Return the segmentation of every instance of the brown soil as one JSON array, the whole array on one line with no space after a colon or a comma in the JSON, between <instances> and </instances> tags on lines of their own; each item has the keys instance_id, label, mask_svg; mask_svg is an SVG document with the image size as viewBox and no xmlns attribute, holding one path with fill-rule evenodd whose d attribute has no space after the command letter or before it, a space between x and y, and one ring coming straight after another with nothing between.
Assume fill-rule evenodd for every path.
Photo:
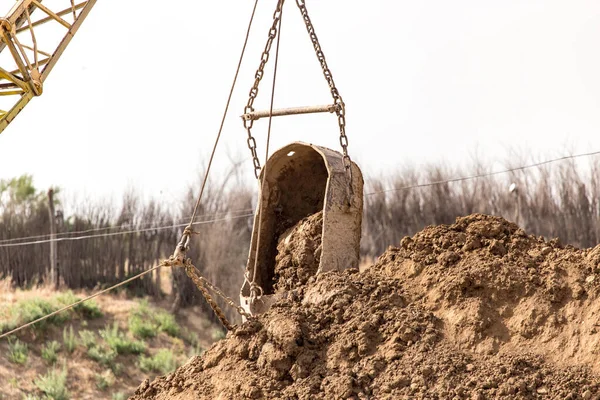
<instances>
[{"instance_id":1,"label":"brown soil","mask_svg":"<svg viewBox=\"0 0 600 400\"><path fill-rule=\"evenodd\" d=\"M583 250L527 235L515 225L496 217L472 215L457 220L454 225L429 227L411 238L404 238L398 247L392 247L364 272L326 273L308 281L303 290L275 304L270 311L256 320L245 323L202 355L191 359L173 374L142 383L133 399L460 399L600 399L600 379L596 361L600 347L600 247Z\"/></svg>"},{"instance_id":2,"label":"brown soil","mask_svg":"<svg viewBox=\"0 0 600 400\"><path fill-rule=\"evenodd\" d=\"M302 220L297 224L284 232L278 240L276 261L275 268L274 285L275 293L296 289L307 284L310 277L315 275L319 266L321 251L321 241L323 218L323 212L321 211Z\"/></svg>"}]
</instances>

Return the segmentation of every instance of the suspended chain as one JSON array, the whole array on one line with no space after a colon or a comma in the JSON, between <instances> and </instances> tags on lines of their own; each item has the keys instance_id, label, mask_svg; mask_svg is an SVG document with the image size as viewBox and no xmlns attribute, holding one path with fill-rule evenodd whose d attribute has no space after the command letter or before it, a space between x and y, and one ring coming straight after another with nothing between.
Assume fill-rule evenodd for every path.
<instances>
[{"instance_id":1,"label":"suspended chain","mask_svg":"<svg viewBox=\"0 0 600 400\"><path fill-rule=\"evenodd\" d=\"M345 114L345 104L334 82L332 74L329 68L317 36L306 7L305 0L296 0L296 3L300 10L321 67L325 78L329 86L336 107L335 111L338 118L338 122L340 131L340 136L339 140L343 151L343 161L345 169L349 176L349 186L351 191L351 186L352 178L351 159L348 153L348 140L345 129L346 125Z\"/></svg>"},{"instance_id":2,"label":"suspended chain","mask_svg":"<svg viewBox=\"0 0 600 400\"><path fill-rule=\"evenodd\" d=\"M169 259L162 262L160 266L177 267L183 267L186 273L200 291L205 299L217 316L220 321L226 329L230 331L234 329L234 325L231 324L222 310L208 290L210 289L225 301L225 303L235 310L243 317L247 319L253 319L252 315L248 313L232 299L217 287L201 276L199 271L192 263L191 259L185 257L185 253L187 249L182 248L180 243L178 244L174 253Z\"/></svg>"},{"instance_id":3,"label":"suspended chain","mask_svg":"<svg viewBox=\"0 0 600 400\"><path fill-rule=\"evenodd\" d=\"M258 68L255 74L255 81L249 93L249 99L244 109L244 114L248 114L254 112L254 103L259 91L259 85L264 75L264 69L269 59L271 48L274 40L277 36L278 32L278 25L281 18L282 8L284 0L278 0L277 6L273 16L273 22L269 32L267 42L261 56L261 60ZM253 161L254 171L255 177L258 179L260 175L261 167L260 161L257 154L257 143L251 132L254 122L252 119L248 120L244 119L244 126L248 134L247 143L250 150Z\"/></svg>"},{"instance_id":4,"label":"suspended chain","mask_svg":"<svg viewBox=\"0 0 600 400\"><path fill-rule=\"evenodd\" d=\"M219 296L230 306L238 312L242 316L248 319L253 317L245 311L242 307L238 305L229 297L223 293L220 289L213 285L200 275L198 270L191 262L191 260L187 259L184 265L185 270L187 275L194 283L200 291L219 319L228 331L232 330L233 326L227 319L225 315L214 299L212 297L207 289L207 286L209 288Z\"/></svg>"}]
</instances>

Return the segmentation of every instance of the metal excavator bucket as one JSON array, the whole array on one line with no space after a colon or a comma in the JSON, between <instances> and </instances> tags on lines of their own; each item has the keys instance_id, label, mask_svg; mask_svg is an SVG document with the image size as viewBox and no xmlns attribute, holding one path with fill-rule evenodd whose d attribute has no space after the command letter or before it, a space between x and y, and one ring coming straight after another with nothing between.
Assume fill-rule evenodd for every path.
<instances>
[{"instance_id":1,"label":"metal excavator bucket","mask_svg":"<svg viewBox=\"0 0 600 400\"><path fill-rule=\"evenodd\" d=\"M240 297L242 307L253 315L266 312L277 299L289 295L293 288L282 289L278 287L275 269L279 243L284 232L310 216L322 212L321 243L319 249L309 256L319 259L316 274L328 271L339 271L358 267L363 204L363 177L358 165L352 163L352 174L348 174L344 166L342 154L327 148L303 143L295 142L275 152L269 159L261 175L262 192L259 196L245 278ZM256 273L254 267L256 261Z\"/></svg>"}]
</instances>

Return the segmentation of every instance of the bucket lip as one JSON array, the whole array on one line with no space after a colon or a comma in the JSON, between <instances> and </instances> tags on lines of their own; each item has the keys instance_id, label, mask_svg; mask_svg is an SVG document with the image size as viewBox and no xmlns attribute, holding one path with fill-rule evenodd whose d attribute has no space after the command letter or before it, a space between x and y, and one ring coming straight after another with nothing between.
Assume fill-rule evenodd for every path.
<instances>
[{"instance_id":1,"label":"bucket lip","mask_svg":"<svg viewBox=\"0 0 600 400\"><path fill-rule=\"evenodd\" d=\"M343 162L343 156L340 152L327 147L299 141L294 141L280 148L272 153L267 160L267 164L272 164L287 156L289 152L298 147L309 148L318 153L322 158L326 168L330 176L334 173L345 173ZM352 161L353 167L354 165L353 171L357 170L360 177L362 180L362 173L356 164ZM260 175L261 181L264 177L264 171L270 168L262 168Z\"/></svg>"}]
</instances>

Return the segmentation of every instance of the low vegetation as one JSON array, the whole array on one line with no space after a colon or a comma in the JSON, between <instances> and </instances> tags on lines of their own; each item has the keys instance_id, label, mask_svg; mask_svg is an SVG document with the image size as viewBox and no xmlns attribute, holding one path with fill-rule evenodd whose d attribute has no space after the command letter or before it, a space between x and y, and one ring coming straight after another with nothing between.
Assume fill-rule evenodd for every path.
<instances>
[{"instance_id":1,"label":"low vegetation","mask_svg":"<svg viewBox=\"0 0 600 400\"><path fill-rule=\"evenodd\" d=\"M79 330L79 335L81 344L88 350L94 347L98 344L98 339L96 333L92 331L88 330L81 330L80 332Z\"/></svg>"},{"instance_id":2,"label":"low vegetation","mask_svg":"<svg viewBox=\"0 0 600 400\"><path fill-rule=\"evenodd\" d=\"M0 333L9 331L19 326L23 325L61 309L63 307L74 303L81 300L70 291L69 292L56 295L50 299L36 298L24 299L9 307L0 313ZM64 311L34 325L31 329L39 331L44 331L50 325L61 326L65 322L74 318L97 318L103 316L97 304L92 299L91 301L82 303L72 309Z\"/></svg>"},{"instance_id":3,"label":"low vegetation","mask_svg":"<svg viewBox=\"0 0 600 400\"><path fill-rule=\"evenodd\" d=\"M126 300L128 311L116 318L108 312L104 312L101 303L75 310L65 318L52 321L43 330L35 329L24 331L20 338L12 337L7 341L0 340L0 356L16 365L9 376L0 376L0 382L7 382L7 385L0 385L0 400L15 398L37 400L76 399L82 394L76 391L87 385L98 391L94 398L125 399L145 377L168 373L184 362L188 357L201 352L212 340L214 330L212 324L201 322L202 330L190 329L189 325L181 326L171 314L147 301ZM10 316L21 321L27 320L34 305L40 308L54 309L55 305L74 301L78 297L70 292L59 294L44 292L44 296L33 297L23 295L23 299L14 301L11 306L4 308L0 301L0 310L10 308ZM35 387L35 391L24 392L22 387ZM34 371L43 371L38 375L30 375ZM140 326L152 332L147 334ZM127 374L122 373L127 364Z\"/></svg>"},{"instance_id":4,"label":"low vegetation","mask_svg":"<svg viewBox=\"0 0 600 400\"><path fill-rule=\"evenodd\" d=\"M110 370L105 370L102 374L95 374L96 386L99 390L104 391L115 383L115 377L112 371Z\"/></svg>"},{"instance_id":5,"label":"low vegetation","mask_svg":"<svg viewBox=\"0 0 600 400\"><path fill-rule=\"evenodd\" d=\"M65 349L68 353L72 353L75 349L77 345L76 336L75 338L74 330L72 325L70 325L68 330L64 326L63 333L63 345Z\"/></svg>"},{"instance_id":6,"label":"low vegetation","mask_svg":"<svg viewBox=\"0 0 600 400\"><path fill-rule=\"evenodd\" d=\"M145 342L127 337L125 333L119 330L118 324L116 321L111 327L107 327L100 331L100 335L111 349L118 354L139 354L144 352L146 348Z\"/></svg>"},{"instance_id":7,"label":"low vegetation","mask_svg":"<svg viewBox=\"0 0 600 400\"><path fill-rule=\"evenodd\" d=\"M166 373L173 370L178 366L177 361L169 349L160 349L155 355L148 357L140 354L139 361L139 366L143 371L147 372L151 372Z\"/></svg>"},{"instance_id":8,"label":"low vegetation","mask_svg":"<svg viewBox=\"0 0 600 400\"><path fill-rule=\"evenodd\" d=\"M69 400L69 392L67 388L67 369L65 365L60 371L53 367L47 374L38 376L38 377L34 382L37 388L42 392L43 392L47 399L58 400Z\"/></svg>"},{"instance_id":9,"label":"low vegetation","mask_svg":"<svg viewBox=\"0 0 600 400\"><path fill-rule=\"evenodd\" d=\"M180 333L181 330L173 315L164 310L155 309L150 306L147 301L141 301L137 309L133 311L129 319L129 331L135 336L144 339L155 337L159 332L164 332L173 337L177 337Z\"/></svg>"},{"instance_id":10,"label":"low vegetation","mask_svg":"<svg viewBox=\"0 0 600 400\"><path fill-rule=\"evenodd\" d=\"M12 363L19 364L23 364L27 361L28 357L28 348L27 344L20 341L21 340L15 339L17 340L9 340L8 345L8 358Z\"/></svg>"},{"instance_id":11,"label":"low vegetation","mask_svg":"<svg viewBox=\"0 0 600 400\"><path fill-rule=\"evenodd\" d=\"M47 362L52 365L58 360L58 352L60 348L60 344L56 341L51 341L42 347L41 355L43 359Z\"/></svg>"}]
</instances>

